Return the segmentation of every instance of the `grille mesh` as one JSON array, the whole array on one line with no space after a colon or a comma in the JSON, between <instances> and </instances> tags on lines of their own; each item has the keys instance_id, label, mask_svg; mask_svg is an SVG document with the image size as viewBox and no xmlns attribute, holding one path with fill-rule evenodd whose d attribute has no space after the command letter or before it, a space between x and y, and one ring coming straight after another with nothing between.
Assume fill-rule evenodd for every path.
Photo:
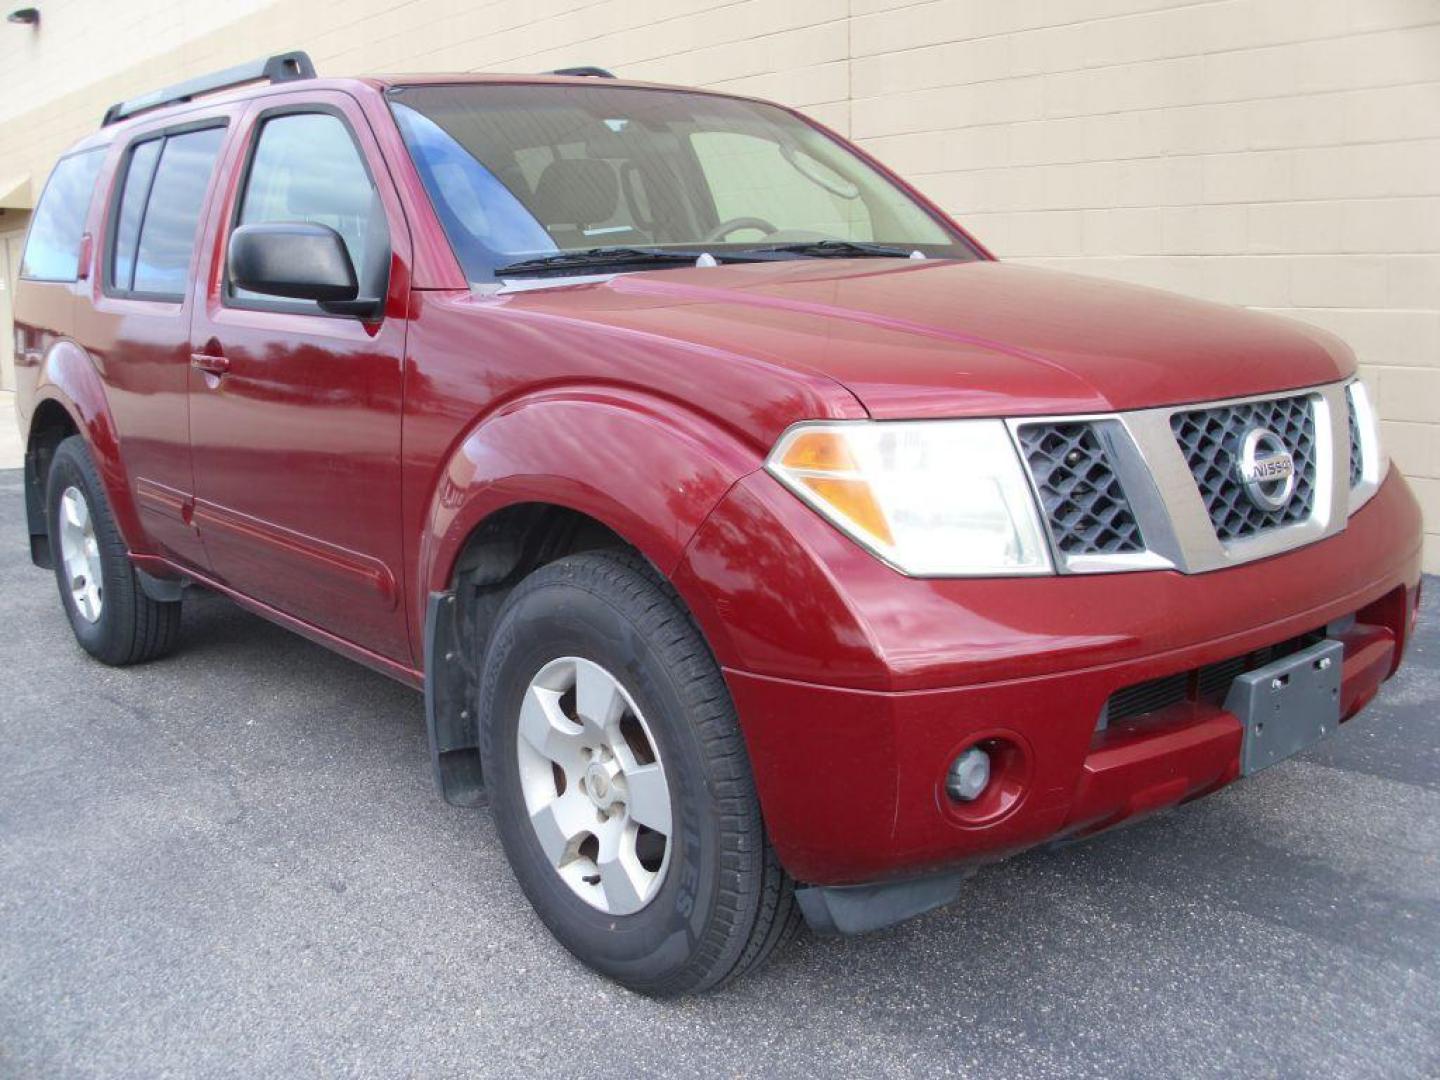
<instances>
[{"instance_id":1,"label":"grille mesh","mask_svg":"<svg viewBox=\"0 0 1440 1080\"><path fill-rule=\"evenodd\" d=\"M1304 395L1175 413L1171 418L1171 428L1197 483L1218 538L1224 541L1242 539L1272 528L1301 522L1311 515L1316 483L1316 442L1313 409L1308 398ZM1250 501L1236 468L1242 439L1254 427L1265 427L1278 436L1293 456L1297 482L1290 502L1279 511L1265 511Z\"/></svg>"},{"instance_id":2,"label":"grille mesh","mask_svg":"<svg viewBox=\"0 0 1440 1080\"><path fill-rule=\"evenodd\" d=\"M1109 699L1106 716L1107 720L1112 723L1131 719L1152 713L1187 700L1189 695L1190 676L1187 672L1138 684L1116 691Z\"/></svg>"},{"instance_id":3,"label":"grille mesh","mask_svg":"<svg viewBox=\"0 0 1440 1080\"><path fill-rule=\"evenodd\" d=\"M1363 460L1358 417L1355 406L1353 391L1347 388L1346 395L1348 418L1349 446L1349 482L1352 489L1359 485L1363 477Z\"/></svg>"},{"instance_id":4,"label":"grille mesh","mask_svg":"<svg viewBox=\"0 0 1440 1080\"><path fill-rule=\"evenodd\" d=\"M1064 555L1137 553L1145 550L1138 523L1093 424L1085 422L1022 425L1017 433L1056 546Z\"/></svg>"},{"instance_id":5,"label":"grille mesh","mask_svg":"<svg viewBox=\"0 0 1440 1080\"><path fill-rule=\"evenodd\" d=\"M1315 630L1285 641L1199 668L1122 688L1111 695L1102 714L1099 727L1136 720L1184 702L1191 702L1223 705L1231 685L1239 675L1291 655L1325 639L1324 630Z\"/></svg>"}]
</instances>

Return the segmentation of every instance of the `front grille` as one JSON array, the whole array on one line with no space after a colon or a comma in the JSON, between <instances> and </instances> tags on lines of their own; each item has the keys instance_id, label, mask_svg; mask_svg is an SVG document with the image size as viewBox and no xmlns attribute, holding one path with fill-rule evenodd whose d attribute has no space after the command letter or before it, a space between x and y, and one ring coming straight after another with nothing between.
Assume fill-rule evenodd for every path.
<instances>
[{"instance_id":1,"label":"front grille","mask_svg":"<svg viewBox=\"0 0 1440 1080\"><path fill-rule=\"evenodd\" d=\"M1045 513L1055 547L1065 555L1125 554L1145 551L1139 526L1094 425L1087 422L1025 424L1016 432Z\"/></svg>"},{"instance_id":2,"label":"front grille","mask_svg":"<svg viewBox=\"0 0 1440 1080\"><path fill-rule=\"evenodd\" d=\"M1109 722L1117 722L1149 714L1187 700L1190 689L1190 676L1187 672L1150 681L1125 688L1112 695L1108 702L1106 715Z\"/></svg>"},{"instance_id":3,"label":"front grille","mask_svg":"<svg viewBox=\"0 0 1440 1080\"><path fill-rule=\"evenodd\" d=\"M1302 395L1174 413L1170 425L1198 486L1218 538L1223 542L1243 539L1272 528L1299 523L1311 517L1316 484L1316 441L1314 411L1308 396ZM1297 482L1290 502L1280 510L1268 511L1254 504L1245 491L1237 467L1241 443L1250 429L1264 427L1278 436L1293 456Z\"/></svg>"},{"instance_id":4,"label":"front grille","mask_svg":"<svg viewBox=\"0 0 1440 1080\"><path fill-rule=\"evenodd\" d=\"M1258 650L1187 671L1139 683L1114 692L1108 700L1100 719L1099 728L1129 721L1137 721L1170 707L1187 702L1222 706L1236 676L1298 652L1323 639L1324 630L1316 630Z\"/></svg>"},{"instance_id":5,"label":"front grille","mask_svg":"<svg viewBox=\"0 0 1440 1080\"><path fill-rule=\"evenodd\" d=\"M1345 396L1347 405L1349 445L1349 482L1352 489L1360 484L1363 478L1363 455L1358 417L1356 409L1353 391L1347 387Z\"/></svg>"}]
</instances>

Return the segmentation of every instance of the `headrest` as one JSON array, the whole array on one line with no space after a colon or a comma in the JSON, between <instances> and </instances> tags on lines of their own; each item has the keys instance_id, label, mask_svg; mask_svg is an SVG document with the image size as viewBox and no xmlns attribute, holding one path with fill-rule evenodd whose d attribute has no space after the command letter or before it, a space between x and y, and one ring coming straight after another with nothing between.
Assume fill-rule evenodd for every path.
<instances>
[{"instance_id":1,"label":"headrest","mask_svg":"<svg viewBox=\"0 0 1440 1080\"><path fill-rule=\"evenodd\" d=\"M548 164L541 173L532 201L535 214L544 226L565 225L589 226L610 220L617 210L619 193L617 176L612 166L606 161L591 159L558 159Z\"/></svg>"}]
</instances>

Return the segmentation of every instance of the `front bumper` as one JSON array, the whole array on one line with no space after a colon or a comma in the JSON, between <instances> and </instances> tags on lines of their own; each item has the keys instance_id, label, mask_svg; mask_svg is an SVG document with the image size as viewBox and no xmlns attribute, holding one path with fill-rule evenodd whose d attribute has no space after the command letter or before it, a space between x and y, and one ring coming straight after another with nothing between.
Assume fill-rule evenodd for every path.
<instances>
[{"instance_id":1,"label":"front bumper","mask_svg":"<svg viewBox=\"0 0 1440 1080\"><path fill-rule=\"evenodd\" d=\"M1287 554L1210 574L1186 575L1168 571L1033 579L946 581L906 579L861 552L762 474L738 484L694 540L676 579L721 660L744 730L769 832L784 865L799 881L821 885L851 885L966 869L1056 837L1085 835L1212 791L1240 775L1241 722L1218 705L1191 701L1129 723L1096 728L1105 704L1116 690L1239 657L1328 626L1345 641L1341 715L1353 716L1397 667L1419 602L1419 509L1400 476L1393 474L1341 534ZM978 741L994 749L996 777L977 803L957 804L944 793L944 774L954 756Z\"/></svg>"}]
</instances>

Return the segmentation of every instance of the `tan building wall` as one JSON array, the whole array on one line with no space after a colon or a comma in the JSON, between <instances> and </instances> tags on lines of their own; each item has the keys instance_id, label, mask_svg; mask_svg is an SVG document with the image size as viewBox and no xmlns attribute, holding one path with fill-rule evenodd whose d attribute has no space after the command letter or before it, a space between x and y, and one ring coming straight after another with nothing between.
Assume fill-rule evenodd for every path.
<instances>
[{"instance_id":1,"label":"tan building wall","mask_svg":"<svg viewBox=\"0 0 1440 1080\"><path fill-rule=\"evenodd\" d=\"M191 0L43 0L41 29L0 25L0 185L27 174L37 192L58 150L94 125L112 100L268 52L305 47L325 74L451 70L536 71L574 63L601 63L624 76L730 89L793 103L865 145L932 194L1001 256L1130 280L1287 314L1334 329L1353 344L1377 393L1391 452L1413 481L1428 516L1427 570L1440 571L1440 0L623 0L234 2L208 5ZM0 215L0 235L15 221Z\"/></svg>"}]
</instances>

